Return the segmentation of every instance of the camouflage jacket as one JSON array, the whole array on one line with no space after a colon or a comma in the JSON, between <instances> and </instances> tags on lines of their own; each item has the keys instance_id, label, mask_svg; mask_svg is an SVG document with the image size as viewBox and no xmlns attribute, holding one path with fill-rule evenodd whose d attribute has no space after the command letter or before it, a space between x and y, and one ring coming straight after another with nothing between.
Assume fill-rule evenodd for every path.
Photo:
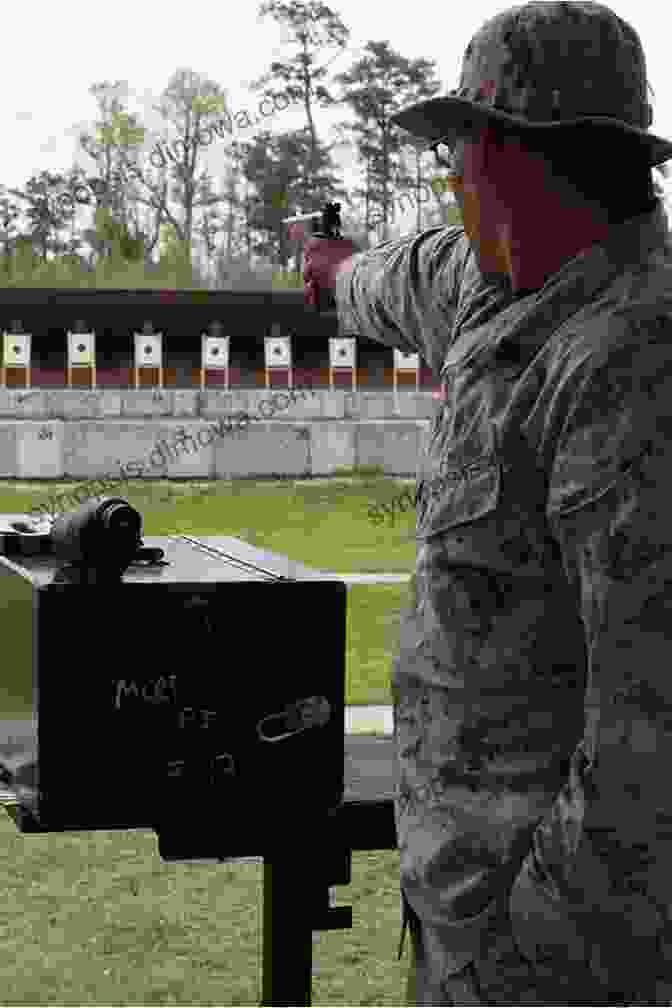
<instances>
[{"instance_id":1,"label":"camouflage jacket","mask_svg":"<svg viewBox=\"0 0 672 1008\"><path fill-rule=\"evenodd\" d=\"M608 241L581 252L533 294L513 295L509 283L486 284L461 228L437 228L389 242L352 258L339 272L336 293L340 320L388 346L419 354L443 381L445 396L431 428L419 472L417 529L418 557L409 613L404 619L392 683L398 778L395 811L400 852L402 893L425 925L438 929L449 965L457 969L472 958L490 914L524 871L562 913L604 906L617 917L634 899L651 928L672 900L672 884L660 857L672 829L672 791L661 785L672 762L672 717L666 718L667 696L672 697L672 587L672 253L664 208L657 207L614 228Z\"/></svg>"}]
</instances>

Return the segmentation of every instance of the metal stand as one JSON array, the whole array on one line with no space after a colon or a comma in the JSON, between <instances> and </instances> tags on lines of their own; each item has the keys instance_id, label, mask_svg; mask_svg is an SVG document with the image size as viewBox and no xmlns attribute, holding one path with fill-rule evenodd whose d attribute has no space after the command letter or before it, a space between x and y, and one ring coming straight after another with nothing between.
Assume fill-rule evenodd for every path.
<instances>
[{"instance_id":1,"label":"metal stand","mask_svg":"<svg viewBox=\"0 0 672 1008\"><path fill-rule=\"evenodd\" d=\"M333 825L330 831L306 830L293 846L264 857L263 936L263 967L262 1006L311 1006L313 931L352 928L352 907L329 907L329 886L350 884L352 851L345 849L335 850L327 832L333 833Z\"/></svg>"},{"instance_id":2,"label":"metal stand","mask_svg":"<svg viewBox=\"0 0 672 1008\"><path fill-rule=\"evenodd\" d=\"M11 367L16 370L23 367L25 378L25 387L26 389L30 388L30 379L31 369L30 365L25 366L23 365L9 365L0 367L0 385L4 390L6 387L6 377L7 367Z\"/></svg>"},{"instance_id":3,"label":"metal stand","mask_svg":"<svg viewBox=\"0 0 672 1008\"><path fill-rule=\"evenodd\" d=\"M352 390L356 392L357 388L356 368L347 368L349 367L338 368L330 367L329 372L329 377L330 389L333 390L334 386L334 371L350 371L352 378Z\"/></svg>"},{"instance_id":4,"label":"metal stand","mask_svg":"<svg viewBox=\"0 0 672 1008\"><path fill-rule=\"evenodd\" d=\"M162 390L164 386L163 381L163 369L162 365L135 365L134 372L135 388L136 390L140 388L140 367L144 370L158 370L158 388Z\"/></svg>"},{"instance_id":5,"label":"metal stand","mask_svg":"<svg viewBox=\"0 0 672 1008\"><path fill-rule=\"evenodd\" d=\"M291 364L286 366L279 366L271 368L267 367L265 369L265 381L267 391L270 387L270 376L271 370L275 372L285 370L288 372L288 386L291 390L293 387L293 368Z\"/></svg>"},{"instance_id":6,"label":"metal stand","mask_svg":"<svg viewBox=\"0 0 672 1008\"><path fill-rule=\"evenodd\" d=\"M205 391L206 379L206 372L209 370L225 371L225 387L228 392L230 386L229 381L229 366L225 367L216 369L211 367L209 368L202 367L200 370L200 385L201 391Z\"/></svg>"}]
</instances>

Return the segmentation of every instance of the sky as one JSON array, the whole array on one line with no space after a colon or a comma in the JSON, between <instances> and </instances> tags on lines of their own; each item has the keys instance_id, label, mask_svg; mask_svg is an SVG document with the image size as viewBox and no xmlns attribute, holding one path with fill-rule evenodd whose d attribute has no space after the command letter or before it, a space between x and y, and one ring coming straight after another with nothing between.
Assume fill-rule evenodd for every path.
<instances>
[{"instance_id":1,"label":"sky","mask_svg":"<svg viewBox=\"0 0 672 1008\"><path fill-rule=\"evenodd\" d=\"M89 89L94 83L123 81L127 107L153 135L146 149L161 136L161 118L151 111L177 68L191 69L217 82L226 93L231 111L249 110L254 116L260 96L250 89L250 83L268 70L270 63L292 51L283 38L283 28L271 19L258 19L258 0L225 1L200 10L190 21L186 10L155 0L116 0L99 8L94 17L89 0L68 0L66 7L38 2L36 6L17 2L3 6L3 36L18 43L5 46L0 71L5 99L0 114L4 144L0 184L18 188L43 169L67 174L76 162L91 175L96 165L76 143L79 131L93 128L98 106ZM457 86L463 53L470 38L486 20L505 9L505 4L472 0L467 4L414 0L413 5L396 5L383 0L337 0L332 6L350 30L349 48L331 62L333 73L348 69L368 40L386 41L406 58L434 60L444 90ZM612 9L638 31L646 53L649 81L654 92L652 133L672 140L672 67L669 54L669 33L661 28L661 0L625 0L611 4ZM305 111L297 105L266 119L261 127L277 131L305 127ZM336 138L330 130L337 121L351 118L346 107L313 111L320 139L327 142ZM223 168L226 140L215 139L205 152L202 165L217 178ZM348 184L356 182L351 156L338 156ZM408 215L409 230L415 226L415 215ZM251 135L233 131L241 141ZM664 185L672 196L672 180ZM83 222L91 211L82 209Z\"/></svg>"}]
</instances>

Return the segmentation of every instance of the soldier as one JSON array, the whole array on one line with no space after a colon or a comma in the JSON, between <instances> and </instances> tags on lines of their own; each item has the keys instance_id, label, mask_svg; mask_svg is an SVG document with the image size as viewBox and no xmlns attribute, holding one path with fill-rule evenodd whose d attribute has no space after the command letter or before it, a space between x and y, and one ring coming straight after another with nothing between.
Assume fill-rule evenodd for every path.
<instances>
[{"instance_id":1,"label":"soldier","mask_svg":"<svg viewBox=\"0 0 672 1008\"><path fill-rule=\"evenodd\" d=\"M651 168L672 158L672 144L653 135L643 48L635 30L598 3L527 3L489 20L467 46L459 90L405 110L392 121L428 142L451 172L465 228L433 228L358 254L349 243L312 239L306 249L306 283L333 289L341 317L389 347L420 353L443 380L444 400L434 422L418 481L417 564L392 676L398 784L395 800L403 921L400 949L410 924L409 1005L519 1004L672 1004L672 789L666 780L672 761L672 718L665 713L672 686L672 282L667 218L653 188Z\"/></svg>"}]
</instances>

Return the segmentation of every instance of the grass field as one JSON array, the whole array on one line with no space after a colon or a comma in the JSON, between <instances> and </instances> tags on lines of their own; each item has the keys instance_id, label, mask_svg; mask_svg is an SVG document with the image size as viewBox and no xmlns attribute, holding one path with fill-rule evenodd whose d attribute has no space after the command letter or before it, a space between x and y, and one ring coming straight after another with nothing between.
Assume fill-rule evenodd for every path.
<instances>
[{"instance_id":1,"label":"grass field","mask_svg":"<svg viewBox=\"0 0 672 1008\"><path fill-rule=\"evenodd\" d=\"M213 865L161 862L154 833L137 830L25 836L18 834L7 814L0 815L0 886L5 895L0 912L0 1005L258 1005L261 1001L261 923L262 865L248 863ZM175 483L156 481L125 484L117 492L142 512L146 536L176 533L230 534L316 567L340 573L369 572L412 573L415 555L414 518L409 511L378 527L370 523L366 512L371 503L390 503L404 488L403 482L367 475L326 481ZM351 885L332 889L332 904L353 906L353 928L314 934L313 1005L403 1005L409 938L401 964L396 960L400 929L399 856L396 851L354 852ZM389 666L396 646L398 614L407 592L406 585L367 585L348 588L346 704L389 703ZM0 512L29 511L71 483L0 483Z\"/></svg>"}]
</instances>

